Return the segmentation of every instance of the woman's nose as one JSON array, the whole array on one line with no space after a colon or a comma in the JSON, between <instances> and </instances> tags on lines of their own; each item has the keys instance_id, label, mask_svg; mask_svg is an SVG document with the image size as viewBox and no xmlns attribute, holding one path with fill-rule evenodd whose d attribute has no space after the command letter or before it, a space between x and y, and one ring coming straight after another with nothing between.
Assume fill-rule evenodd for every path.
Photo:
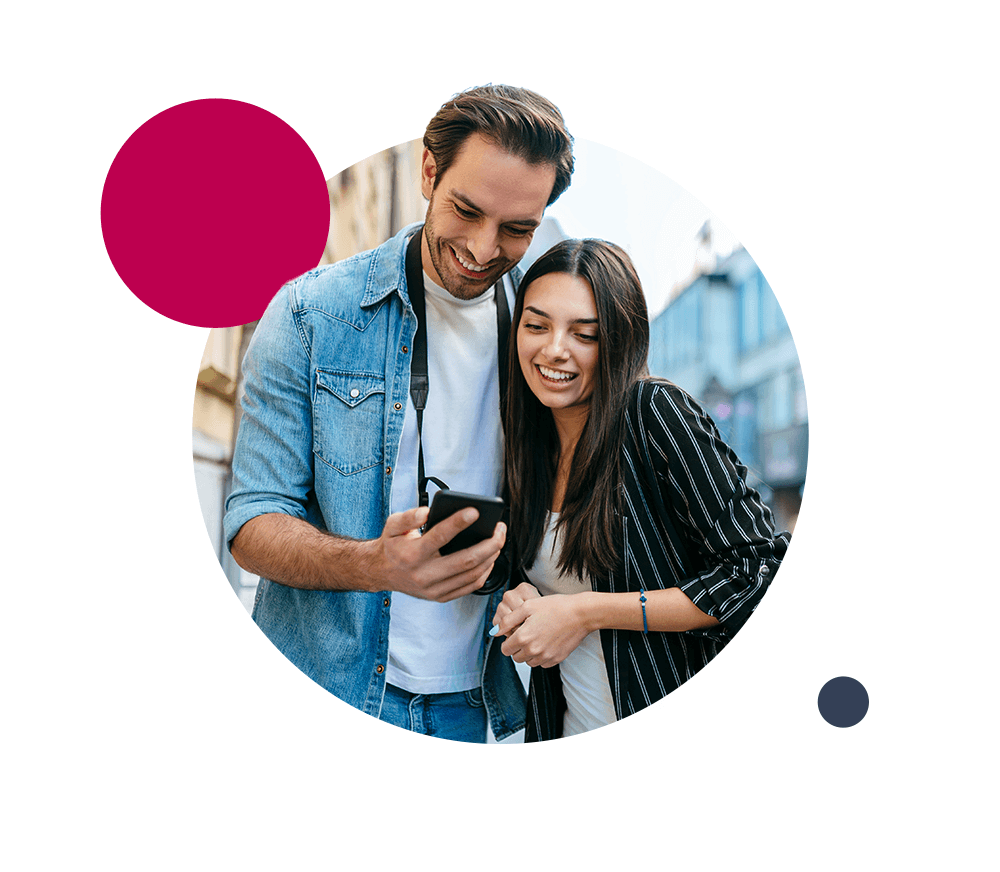
<instances>
[{"instance_id":1,"label":"woman's nose","mask_svg":"<svg viewBox=\"0 0 1000 872\"><path fill-rule=\"evenodd\" d=\"M565 335L561 331L550 334L550 339L545 349L547 356L551 359L564 359L567 355L565 339Z\"/></svg>"}]
</instances>

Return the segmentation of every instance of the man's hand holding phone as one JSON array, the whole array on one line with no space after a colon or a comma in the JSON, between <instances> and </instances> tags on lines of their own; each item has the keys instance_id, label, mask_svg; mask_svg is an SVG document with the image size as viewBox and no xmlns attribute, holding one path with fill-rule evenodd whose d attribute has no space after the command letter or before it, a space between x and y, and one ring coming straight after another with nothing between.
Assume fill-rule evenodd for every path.
<instances>
[{"instance_id":1,"label":"man's hand holding phone","mask_svg":"<svg viewBox=\"0 0 1000 872\"><path fill-rule=\"evenodd\" d=\"M484 513L495 511L497 519L502 515L503 503L493 498L484 498L491 504L499 503L499 510L472 500L446 498L441 501L436 493L434 514L441 519L429 525L428 520L431 510L422 507L390 515L379 539L375 540L371 576L384 579L386 588L433 601L446 602L474 592L485 583L506 540L506 526L499 520L492 525L492 535L467 547L449 553L449 545L459 534L472 528L479 522L480 532L473 532L473 541L480 538L483 530ZM456 493L443 491L439 494L452 494Z\"/></svg>"}]
</instances>

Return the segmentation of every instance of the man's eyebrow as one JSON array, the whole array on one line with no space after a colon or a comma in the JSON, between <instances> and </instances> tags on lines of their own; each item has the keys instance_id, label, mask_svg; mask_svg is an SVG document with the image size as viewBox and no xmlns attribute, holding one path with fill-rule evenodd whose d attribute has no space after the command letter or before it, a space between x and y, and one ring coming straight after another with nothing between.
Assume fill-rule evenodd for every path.
<instances>
[{"instance_id":1,"label":"man's eyebrow","mask_svg":"<svg viewBox=\"0 0 1000 872\"><path fill-rule=\"evenodd\" d=\"M455 191L451 191L451 195L453 199L461 201L465 207L480 214L484 214L484 210L478 206L470 199L462 193ZM503 224L523 226L532 228L536 228L541 224L539 220L532 218L525 218L521 219L515 219L504 222Z\"/></svg>"},{"instance_id":2,"label":"man's eyebrow","mask_svg":"<svg viewBox=\"0 0 1000 872\"><path fill-rule=\"evenodd\" d=\"M547 313L533 306L525 306L525 309L541 317L551 320L551 316ZM598 324L598 318L575 318L569 323L580 324Z\"/></svg>"}]
</instances>

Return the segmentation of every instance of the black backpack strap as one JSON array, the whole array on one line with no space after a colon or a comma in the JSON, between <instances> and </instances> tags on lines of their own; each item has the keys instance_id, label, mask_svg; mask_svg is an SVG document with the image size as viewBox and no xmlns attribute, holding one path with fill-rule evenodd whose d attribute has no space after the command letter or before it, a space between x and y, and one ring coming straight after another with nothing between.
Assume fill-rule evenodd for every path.
<instances>
[{"instance_id":1,"label":"black backpack strap","mask_svg":"<svg viewBox=\"0 0 1000 872\"><path fill-rule=\"evenodd\" d=\"M425 507L428 503L422 446L422 419L429 389L427 350L426 310L421 259L422 229L413 235L407 247L406 260L406 271L407 291L417 322L412 351L410 383L410 396L416 411L418 450L418 483L419 505Z\"/></svg>"},{"instance_id":2,"label":"black backpack strap","mask_svg":"<svg viewBox=\"0 0 1000 872\"><path fill-rule=\"evenodd\" d=\"M410 397L416 412L418 455L418 493L420 506L428 506L429 498L426 487L429 480L445 490L448 486L433 476L425 476L422 442L422 421L429 391L427 348L426 310L421 252L423 228L413 234L407 246L405 265L407 292L418 324L413 341L410 382ZM497 317L499 391L501 422L506 408L506 391L508 376L508 348L511 318L508 302L501 277L494 286Z\"/></svg>"}]
</instances>

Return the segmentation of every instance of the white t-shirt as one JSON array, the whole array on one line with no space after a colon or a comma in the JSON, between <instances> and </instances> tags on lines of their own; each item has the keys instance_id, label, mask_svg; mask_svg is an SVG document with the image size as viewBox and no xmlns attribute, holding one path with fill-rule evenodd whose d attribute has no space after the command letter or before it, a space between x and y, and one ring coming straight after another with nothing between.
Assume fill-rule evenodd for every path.
<instances>
[{"instance_id":1,"label":"white t-shirt","mask_svg":"<svg viewBox=\"0 0 1000 872\"><path fill-rule=\"evenodd\" d=\"M608 678L599 630L586 635L580 645L558 666L567 707L564 717L563 738L604 726L617 720ZM559 513L549 512L546 531L533 566L524 573L542 595L575 594L591 590L590 586L575 575L559 573L558 564L560 553L560 543L555 530Z\"/></svg>"},{"instance_id":2,"label":"white t-shirt","mask_svg":"<svg viewBox=\"0 0 1000 872\"><path fill-rule=\"evenodd\" d=\"M435 284L425 275L429 391L422 422L425 474L439 478L455 491L499 496L502 462L502 440L499 415L499 383L497 367L497 319L493 288L474 300L460 300ZM480 687L482 671L481 650L488 596L468 595L448 603L437 603L394 592L391 608L386 682L414 693L449 693ZM418 506L416 410L408 399L389 508L394 513ZM428 489L432 499L437 486L430 482Z\"/></svg>"}]
</instances>

